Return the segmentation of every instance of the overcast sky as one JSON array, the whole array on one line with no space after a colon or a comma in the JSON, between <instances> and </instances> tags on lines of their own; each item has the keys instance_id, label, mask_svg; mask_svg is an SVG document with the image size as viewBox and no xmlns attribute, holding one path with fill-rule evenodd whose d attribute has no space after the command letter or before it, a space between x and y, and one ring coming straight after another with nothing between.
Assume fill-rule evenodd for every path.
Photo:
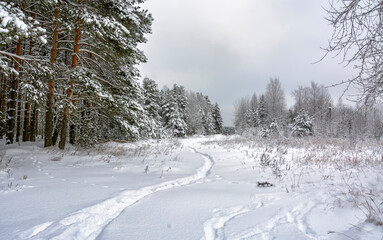
<instances>
[{"instance_id":1,"label":"overcast sky","mask_svg":"<svg viewBox=\"0 0 383 240\"><path fill-rule=\"evenodd\" d=\"M157 82L160 88L166 85L170 87L175 83L195 92L201 92L208 96L212 102L216 102L220 105L225 125L233 125L234 115L234 102L241 97L250 96L255 92L259 96L263 93L268 82L271 77L278 77L281 81L286 96L288 107L293 104L291 93L298 85L307 86L313 81L327 86L352 77L352 69L339 64L341 59L328 57L318 64L311 64L321 58L325 53L320 47L327 47L327 42L331 35L332 30L324 18L326 14L322 7L327 7L328 0L219 0L147 0L143 7L149 10L154 18L153 27L153 34L147 36L148 42L140 47L148 58L148 62L140 66L142 76L151 78ZM343 88L331 88L330 92L335 100L340 96Z\"/></svg>"}]
</instances>

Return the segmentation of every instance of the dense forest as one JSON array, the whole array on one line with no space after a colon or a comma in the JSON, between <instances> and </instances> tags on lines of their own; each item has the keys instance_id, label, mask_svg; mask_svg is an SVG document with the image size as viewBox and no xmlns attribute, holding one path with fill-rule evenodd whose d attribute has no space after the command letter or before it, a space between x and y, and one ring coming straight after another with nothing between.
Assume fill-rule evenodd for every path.
<instances>
[{"instance_id":1,"label":"dense forest","mask_svg":"<svg viewBox=\"0 0 383 240\"><path fill-rule=\"evenodd\" d=\"M182 86L174 85L172 89L158 90L157 84L146 77L141 84L137 65L147 60L143 52L138 48L138 44L146 42L145 34L151 34L152 15L146 10L141 8L142 0L123 1L111 0L94 1L86 0L9 0L0 2L0 55L1 89L0 134L9 143L24 141L35 141L39 137L43 138L45 147L57 145L64 150L66 142L83 146L89 146L101 141L114 140L135 140L141 138L156 138L168 136L184 136L188 134L207 134L220 133L222 129L222 120L218 104L213 105L208 98L200 93L186 92Z\"/></svg>"}]
</instances>

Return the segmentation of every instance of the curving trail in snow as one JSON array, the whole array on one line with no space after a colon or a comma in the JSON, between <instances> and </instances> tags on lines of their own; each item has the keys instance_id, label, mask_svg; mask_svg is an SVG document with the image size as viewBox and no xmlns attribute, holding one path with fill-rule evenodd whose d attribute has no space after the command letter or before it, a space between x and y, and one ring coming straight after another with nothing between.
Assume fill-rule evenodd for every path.
<instances>
[{"instance_id":1,"label":"curving trail in snow","mask_svg":"<svg viewBox=\"0 0 383 240\"><path fill-rule=\"evenodd\" d=\"M116 218L128 207L136 203L143 198L151 194L161 191L192 184L204 179L209 175L214 164L214 160L210 155L199 152L192 148L191 147L192 152L202 155L204 160L204 165L198 169L196 173L188 177L181 178L155 185L146 187L136 190L132 190L124 191L115 197L109 199L89 207L82 209L59 221L40 224L19 234L19 239L52 239L56 240L79 239L87 239L91 240L96 238L110 222Z\"/></svg>"}]
</instances>

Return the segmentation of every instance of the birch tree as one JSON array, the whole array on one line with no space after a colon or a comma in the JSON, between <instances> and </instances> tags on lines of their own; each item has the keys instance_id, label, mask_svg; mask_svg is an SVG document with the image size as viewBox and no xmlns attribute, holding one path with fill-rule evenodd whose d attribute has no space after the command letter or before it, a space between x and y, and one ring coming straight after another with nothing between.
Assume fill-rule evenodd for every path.
<instances>
[{"instance_id":1,"label":"birch tree","mask_svg":"<svg viewBox=\"0 0 383 240\"><path fill-rule=\"evenodd\" d=\"M332 0L327 10L328 15L327 19L333 28L333 33L330 39L327 49L328 53L335 53L343 56L343 61L349 65L353 65L358 72L355 77L342 82L339 84L346 84L348 88L351 85L356 85L360 91L355 100L367 102L370 99L377 102L382 102L383 84L382 80L383 76L383 53L381 50L383 46L383 3L379 0L367 0L369 1L353 0L346 1L340 0Z\"/></svg>"}]
</instances>

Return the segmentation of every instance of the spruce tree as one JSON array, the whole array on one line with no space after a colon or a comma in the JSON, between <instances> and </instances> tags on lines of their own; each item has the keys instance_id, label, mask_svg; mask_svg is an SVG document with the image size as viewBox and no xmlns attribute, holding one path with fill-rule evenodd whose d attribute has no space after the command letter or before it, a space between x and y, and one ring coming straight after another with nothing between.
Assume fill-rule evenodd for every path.
<instances>
[{"instance_id":1,"label":"spruce tree","mask_svg":"<svg viewBox=\"0 0 383 240\"><path fill-rule=\"evenodd\" d=\"M203 111L203 118L202 122L205 129L205 134L208 135L214 134L215 130L215 128L213 114L212 109L213 111L213 107L208 97L209 96L204 96L204 100L202 109Z\"/></svg>"},{"instance_id":2,"label":"spruce tree","mask_svg":"<svg viewBox=\"0 0 383 240\"><path fill-rule=\"evenodd\" d=\"M179 137L186 136L187 126L185 122L182 117L182 115L179 109L180 109L175 96L174 97L174 92L168 89L166 89L162 91L162 95L161 114L163 121L163 125L164 127L168 132L171 136Z\"/></svg>"},{"instance_id":3,"label":"spruce tree","mask_svg":"<svg viewBox=\"0 0 383 240\"><path fill-rule=\"evenodd\" d=\"M218 103L215 103L214 108L213 106L212 114L214 126L214 132L217 134L222 134L223 126L223 122L220 110Z\"/></svg>"},{"instance_id":4,"label":"spruce tree","mask_svg":"<svg viewBox=\"0 0 383 240\"><path fill-rule=\"evenodd\" d=\"M257 117L256 126L260 127L264 127L267 123L268 114L267 113L266 107L266 103L264 95L261 95L260 99L259 100L257 111L256 113Z\"/></svg>"},{"instance_id":5,"label":"spruce tree","mask_svg":"<svg viewBox=\"0 0 383 240\"><path fill-rule=\"evenodd\" d=\"M144 78L143 83L143 95L144 99L143 106L145 111L149 118L149 126L148 124L149 131L145 133L142 134L147 137L152 137L156 138L161 137L162 134L161 117L159 113L160 107L159 103L160 99L160 92L159 92L157 84L152 80L148 78Z\"/></svg>"}]
</instances>

